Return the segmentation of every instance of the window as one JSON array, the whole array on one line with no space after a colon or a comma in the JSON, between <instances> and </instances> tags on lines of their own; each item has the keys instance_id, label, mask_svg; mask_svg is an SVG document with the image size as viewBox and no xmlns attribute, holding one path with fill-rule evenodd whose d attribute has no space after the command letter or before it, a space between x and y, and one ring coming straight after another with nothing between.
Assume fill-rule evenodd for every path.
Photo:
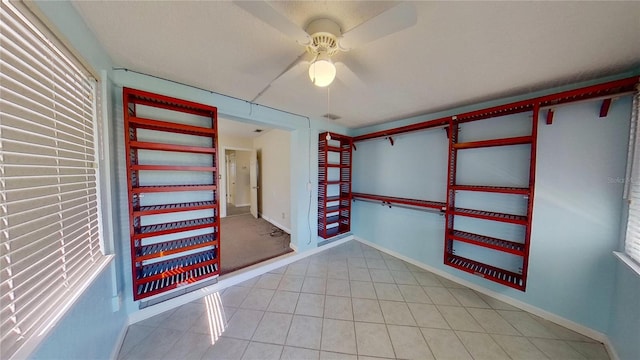
<instances>
[{"instance_id":1,"label":"window","mask_svg":"<svg viewBox=\"0 0 640 360\"><path fill-rule=\"evenodd\" d=\"M626 188L626 198L629 202L627 227L627 231L625 241L625 253L638 264L640 264L640 127L638 123L638 119L640 112L640 86L634 97L633 104L631 124L630 139L628 162L628 173L631 175Z\"/></svg>"},{"instance_id":2,"label":"window","mask_svg":"<svg viewBox=\"0 0 640 360\"><path fill-rule=\"evenodd\" d=\"M23 4L2 0L0 11L0 128L0 297L0 358L25 357L111 259L102 253L97 178L95 81L82 66L37 20Z\"/></svg>"}]
</instances>

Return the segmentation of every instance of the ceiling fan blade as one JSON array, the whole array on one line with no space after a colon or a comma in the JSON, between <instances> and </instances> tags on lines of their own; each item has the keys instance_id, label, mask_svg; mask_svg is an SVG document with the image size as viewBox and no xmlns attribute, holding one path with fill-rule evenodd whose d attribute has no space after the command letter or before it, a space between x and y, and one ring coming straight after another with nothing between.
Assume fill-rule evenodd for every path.
<instances>
[{"instance_id":1,"label":"ceiling fan blade","mask_svg":"<svg viewBox=\"0 0 640 360\"><path fill-rule=\"evenodd\" d=\"M359 76L350 69L345 63L341 62L335 62L336 70L336 75L341 82L344 83L347 88L354 90L361 91L366 89L365 83L361 80Z\"/></svg>"},{"instance_id":2,"label":"ceiling fan blade","mask_svg":"<svg viewBox=\"0 0 640 360\"><path fill-rule=\"evenodd\" d=\"M292 78L296 77L308 71L309 63L311 62L304 58L308 57L308 53L306 51L297 57L295 61L291 63L288 67L275 78L272 82L273 83L277 81L285 81Z\"/></svg>"},{"instance_id":3,"label":"ceiling fan blade","mask_svg":"<svg viewBox=\"0 0 640 360\"><path fill-rule=\"evenodd\" d=\"M413 4L409 2L403 2L394 7L359 25L345 33L338 43L342 51L346 51L359 46L410 27L416 24L417 20L416 10Z\"/></svg>"},{"instance_id":4,"label":"ceiling fan blade","mask_svg":"<svg viewBox=\"0 0 640 360\"><path fill-rule=\"evenodd\" d=\"M262 21L278 30L284 34L294 39L302 45L308 45L311 41L310 37L306 32L275 9L265 1L232 1L236 5Z\"/></svg>"},{"instance_id":5,"label":"ceiling fan blade","mask_svg":"<svg viewBox=\"0 0 640 360\"><path fill-rule=\"evenodd\" d=\"M307 55L306 51L300 55L270 82L250 101L254 102L266 92L276 81L293 77L303 72L303 70L308 68L308 64L309 62L304 59Z\"/></svg>"}]
</instances>

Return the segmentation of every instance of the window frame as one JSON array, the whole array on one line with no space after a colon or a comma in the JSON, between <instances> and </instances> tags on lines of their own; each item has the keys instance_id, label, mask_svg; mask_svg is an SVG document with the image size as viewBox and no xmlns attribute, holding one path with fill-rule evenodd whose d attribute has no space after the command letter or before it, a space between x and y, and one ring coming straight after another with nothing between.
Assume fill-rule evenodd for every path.
<instances>
[{"instance_id":1,"label":"window frame","mask_svg":"<svg viewBox=\"0 0 640 360\"><path fill-rule=\"evenodd\" d=\"M640 84L636 84L636 93L633 96L629 135L629 140L624 193L623 197L627 204L626 211L626 219L624 229L622 236L622 251L613 251L615 256L640 277L640 125L639 121L640 111Z\"/></svg>"}]
</instances>

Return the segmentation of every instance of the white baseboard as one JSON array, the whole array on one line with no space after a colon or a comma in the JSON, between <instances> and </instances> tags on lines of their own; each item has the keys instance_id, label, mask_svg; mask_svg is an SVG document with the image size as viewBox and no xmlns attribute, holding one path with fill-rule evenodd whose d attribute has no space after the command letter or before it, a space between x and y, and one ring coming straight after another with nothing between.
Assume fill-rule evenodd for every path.
<instances>
[{"instance_id":1,"label":"white baseboard","mask_svg":"<svg viewBox=\"0 0 640 360\"><path fill-rule=\"evenodd\" d=\"M260 214L260 217L267 221L273 225L279 228L284 231L288 234L291 234L291 230L287 227L281 224L273 219L269 217L264 215L265 214Z\"/></svg>"},{"instance_id":2,"label":"white baseboard","mask_svg":"<svg viewBox=\"0 0 640 360\"><path fill-rule=\"evenodd\" d=\"M249 203L245 203L247 204L234 204L235 207L243 207L252 205Z\"/></svg>"},{"instance_id":3,"label":"white baseboard","mask_svg":"<svg viewBox=\"0 0 640 360\"><path fill-rule=\"evenodd\" d=\"M621 360L621 359L618 355L617 350L616 352L615 348L608 337L603 342L603 343L611 360Z\"/></svg>"},{"instance_id":4,"label":"white baseboard","mask_svg":"<svg viewBox=\"0 0 640 360\"><path fill-rule=\"evenodd\" d=\"M129 323L127 322L122 328L117 338L113 349L111 355L108 359L118 359L118 356L124 342L125 337L128 329Z\"/></svg>"},{"instance_id":5,"label":"white baseboard","mask_svg":"<svg viewBox=\"0 0 640 360\"><path fill-rule=\"evenodd\" d=\"M452 281L465 286L481 293L538 316L583 335L601 342L607 346L607 350L613 350L607 336L600 332L565 318L521 301L490 290L471 282L457 277L440 269L435 268L411 258L361 238L355 236L355 240L395 257Z\"/></svg>"}]
</instances>

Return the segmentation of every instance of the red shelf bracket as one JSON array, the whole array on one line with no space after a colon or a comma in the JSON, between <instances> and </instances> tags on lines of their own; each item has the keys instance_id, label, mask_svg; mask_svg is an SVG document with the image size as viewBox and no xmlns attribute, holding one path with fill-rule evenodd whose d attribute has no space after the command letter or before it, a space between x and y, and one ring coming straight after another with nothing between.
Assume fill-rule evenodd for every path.
<instances>
[{"instance_id":1,"label":"red shelf bracket","mask_svg":"<svg viewBox=\"0 0 640 360\"><path fill-rule=\"evenodd\" d=\"M611 105L612 99L610 98L603 100L601 107L599 116L600 118L607 117Z\"/></svg>"},{"instance_id":2,"label":"red shelf bracket","mask_svg":"<svg viewBox=\"0 0 640 360\"><path fill-rule=\"evenodd\" d=\"M394 141L392 137L390 136L386 137L386 139L388 139L392 147L394 145Z\"/></svg>"},{"instance_id":3,"label":"red shelf bracket","mask_svg":"<svg viewBox=\"0 0 640 360\"><path fill-rule=\"evenodd\" d=\"M554 110L552 109L548 109L546 117L546 123L547 125L551 125L553 122Z\"/></svg>"}]
</instances>

